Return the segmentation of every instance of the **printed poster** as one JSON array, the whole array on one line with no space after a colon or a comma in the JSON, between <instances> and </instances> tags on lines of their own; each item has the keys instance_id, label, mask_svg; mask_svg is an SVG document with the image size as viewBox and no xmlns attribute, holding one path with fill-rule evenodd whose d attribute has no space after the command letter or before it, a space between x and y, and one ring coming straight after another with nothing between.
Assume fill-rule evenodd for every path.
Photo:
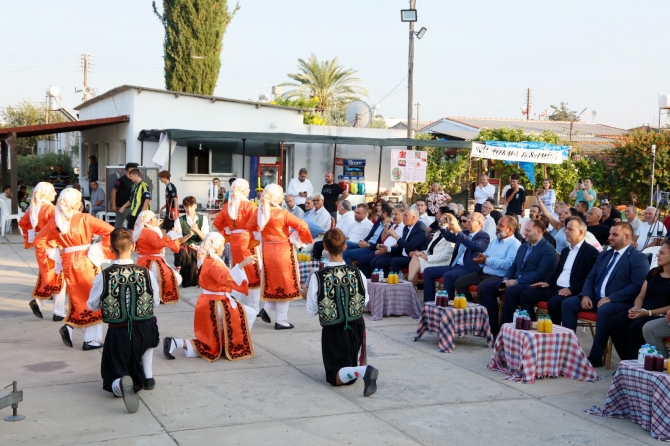
<instances>
[{"instance_id":1,"label":"printed poster","mask_svg":"<svg viewBox=\"0 0 670 446\"><path fill-rule=\"evenodd\" d=\"M393 181L414 182L419 182L421 183L426 181L426 170L428 153L425 151L415 151L404 149L392 149L391 156L391 178Z\"/></svg>"}]
</instances>

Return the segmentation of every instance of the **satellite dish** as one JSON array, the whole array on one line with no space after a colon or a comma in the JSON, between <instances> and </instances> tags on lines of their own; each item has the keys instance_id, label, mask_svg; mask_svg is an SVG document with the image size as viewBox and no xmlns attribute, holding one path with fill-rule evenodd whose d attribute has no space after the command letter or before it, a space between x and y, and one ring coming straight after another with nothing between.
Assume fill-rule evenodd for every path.
<instances>
[{"instance_id":1,"label":"satellite dish","mask_svg":"<svg viewBox=\"0 0 670 446\"><path fill-rule=\"evenodd\" d=\"M58 87L54 85L50 85L48 89L47 90L47 96L52 97L59 97L60 95L60 90Z\"/></svg>"},{"instance_id":2,"label":"satellite dish","mask_svg":"<svg viewBox=\"0 0 670 446\"><path fill-rule=\"evenodd\" d=\"M353 127L366 128L370 126L372 119L372 111L369 105L363 101L357 100L348 104L346 111L346 118L349 125Z\"/></svg>"},{"instance_id":3,"label":"satellite dish","mask_svg":"<svg viewBox=\"0 0 670 446\"><path fill-rule=\"evenodd\" d=\"M265 102L269 101L269 95L266 93L260 93L259 96L259 101L261 102Z\"/></svg>"},{"instance_id":4,"label":"satellite dish","mask_svg":"<svg viewBox=\"0 0 670 446\"><path fill-rule=\"evenodd\" d=\"M589 111L589 107L585 108L577 115L577 118L579 118L583 115L588 111Z\"/></svg>"},{"instance_id":5,"label":"satellite dish","mask_svg":"<svg viewBox=\"0 0 670 446\"><path fill-rule=\"evenodd\" d=\"M593 123L597 114L595 110L591 112L592 120Z\"/></svg>"},{"instance_id":6,"label":"satellite dish","mask_svg":"<svg viewBox=\"0 0 670 446\"><path fill-rule=\"evenodd\" d=\"M666 109L666 108L670 108L670 95L663 95L659 97L658 104L659 108Z\"/></svg>"}]
</instances>

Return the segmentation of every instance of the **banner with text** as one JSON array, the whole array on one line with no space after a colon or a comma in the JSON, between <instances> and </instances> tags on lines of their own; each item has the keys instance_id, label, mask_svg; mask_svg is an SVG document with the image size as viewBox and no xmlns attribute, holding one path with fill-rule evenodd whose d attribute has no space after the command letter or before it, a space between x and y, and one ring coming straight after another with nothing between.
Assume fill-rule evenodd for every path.
<instances>
[{"instance_id":1,"label":"banner with text","mask_svg":"<svg viewBox=\"0 0 670 446\"><path fill-rule=\"evenodd\" d=\"M426 182L427 151L409 151L405 149L392 149L391 156L391 178L393 181L414 182Z\"/></svg>"},{"instance_id":2,"label":"banner with text","mask_svg":"<svg viewBox=\"0 0 670 446\"><path fill-rule=\"evenodd\" d=\"M492 159L519 162L525 162L555 164L561 164L568 156L570 146L560 146L552 144L535 142L515 142L493 141L487 141L486 144L472 142L471 158L477 158Z\"/></svg>"}]
</instances>

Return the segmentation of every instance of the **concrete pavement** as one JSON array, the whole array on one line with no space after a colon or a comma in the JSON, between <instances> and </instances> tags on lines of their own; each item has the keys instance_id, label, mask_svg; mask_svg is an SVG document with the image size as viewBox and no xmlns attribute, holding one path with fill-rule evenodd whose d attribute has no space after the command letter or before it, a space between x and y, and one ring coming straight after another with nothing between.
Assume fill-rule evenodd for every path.
<instances>
[{"instance_id":1,"label":"concrete pavement","mask_svg":"<svg viewBox=\"0 0 670 446\"><path fill-rule=\"evenodd\" d=\"M628 420L608 419L584 414L583 409L603 403L614 371L597 370L604 379L596 383L585 383L564 378L542 380L530 385L502 380L503 375L486 369L492 351L480 337L458 338L454 353L438 353L436 334L425 334L419 342L411 342L418 322L408 317L390 317L378 322L367 322L368 361L380 370L377 394L364 399L362 383L336 388L326 383L320 352L320 328L317 319L306 312L303 301L292 302L288 317L297 329L279 332L258 319L252 330L255 358L234 362L222 359L212 364L200 359L186 359L178 352L174 361L165 360L159 347L154 353L155 390L140 392L141 404L138 413L129 416L121 400L102 390L99 351L82 352L82 335L75 333L73 350L64 347L57 332L61 324L51 321L51 302L45 305L43 321L34 317L28 306L37 271L33 250L25 251L16 234L0 240L0 388L16 380L25 397L18 410L27 419L12 423L0 420L0 445L105 443L110 445L295 444L511 444L656 444L648 432ZM161 336L192 337L192 316L199 289L187 288L178 304L156 309ZM589 349L591 344L590 334L579 332L580 341ZM12 413L10 408L0 409L0 418Z\"/></svg>"}]
</instances>

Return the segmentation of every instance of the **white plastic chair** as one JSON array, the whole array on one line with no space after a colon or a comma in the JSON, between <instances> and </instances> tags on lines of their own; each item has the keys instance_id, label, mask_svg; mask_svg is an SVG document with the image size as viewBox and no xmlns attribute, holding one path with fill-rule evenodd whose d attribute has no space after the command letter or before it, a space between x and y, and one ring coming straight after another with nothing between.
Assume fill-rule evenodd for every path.
<instances>
[{"instance_id":1,"label":"white plastic chair","mask_svg":"<svg viewBox=\"0 0 670 446\"><path fill-rule=\"evenodd\" d=\"M91 212L92 206L91 201L89 200L84 200L84 210L88 212Z\"/></svg>"},{"instance_id":2,"label":"white plastic chair","mask_svg":"<svg viewBox=\"0 0 670 446\"><path fill-rule=\"evenodd\" d=\"M101 211L96 214L97 218L102 220L109 224L114 224L115 222L115 218L116 214L113 212L109 212Z\"/></svg>"},{"instance_id":3,"label":"white plastic chair","mask_svg":"<svg viewBox=\"0 0 670 446\"><path fill-rule=\"evenodd\" d=\"M5 200L0 199L1 224L0 235L4 237L7 225L11 223L12 220L17 220L17 224L23 214L19 211L20 212L16 214L10 214L9 208ZM20 234L22 234L21 228L19 227Z\"/></svg>"},{"instance_id":4,"label":"white plastic chair","mask_svg":"<svg viewBox=\"0 0 670 446\"><path fill-rule=\"evenodd\" d=\"M654 246L645 249L641 252L646 255L647 255L651 254L652 256L651 264L650 265L650 269L652 269L658 266L658 251L659 253L661 247L659 246Z\"/></svg>"}]
</instances>

